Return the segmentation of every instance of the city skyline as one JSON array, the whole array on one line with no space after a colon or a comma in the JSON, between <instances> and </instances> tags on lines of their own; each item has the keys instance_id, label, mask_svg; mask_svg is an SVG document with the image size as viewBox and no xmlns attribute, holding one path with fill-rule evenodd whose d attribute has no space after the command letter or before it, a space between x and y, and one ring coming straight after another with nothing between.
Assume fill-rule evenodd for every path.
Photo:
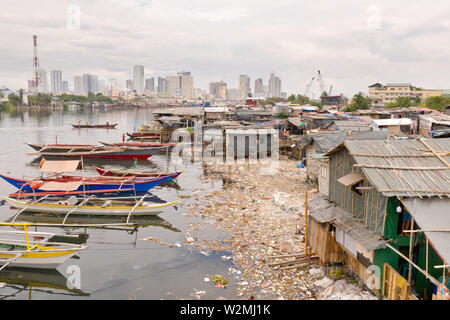
<instances>
[{"instance_id":1,"label":"city skyline","mask_svg":"<svg viewBox=\"0 0 450 320\"><path fill-rule=\"evenodd\" d=\"M335 93L351 95L359 91L365 92L368 84L376 82L412 82L428 88L449 88L446 75L450 72L448 62L449 48L440 46L440 41L450 36L449 19L445 9L450 7L448 2L438 0L435 6L426 7L404 1L393 3L380 0L374 8L370 2L346 1L337 12L330 1L312 4L299 1L261 2L250 1L243 3L232 1L226 4L213 4L203 1L193 4L176 1L166 2L137 0L125 2L77 1L80 12L79 26L69 27L71 14L66 11L73 3L64 1L49 1L44 4L27 1L18 1L23 5L4 3L0 23L4 30L14 29L14 39L6 34L0 46L0 84L16 89L25 88L32 75L32 35L37 33L40 68L47 70L63 70L63 76L72 88L74 76L86 73L94 74L103 80L116 79L120 84L133 77L130 71L137 62L145 66L145 78L174 75L180 70L190 70L196 77L195 87L208 89L209 82L220 79L226 82L229 88L238 88L237 77L241 74L247 74L253 79L264 78L273 72L283 80L283 91L290 93L302 93L310 79L320 69L329 88L332 84ZM216 40L219 31L226 35ZM325 17L326 23L315 17ZM282 13L282 17L273 12Z\"/></svg>"}]
</instances>

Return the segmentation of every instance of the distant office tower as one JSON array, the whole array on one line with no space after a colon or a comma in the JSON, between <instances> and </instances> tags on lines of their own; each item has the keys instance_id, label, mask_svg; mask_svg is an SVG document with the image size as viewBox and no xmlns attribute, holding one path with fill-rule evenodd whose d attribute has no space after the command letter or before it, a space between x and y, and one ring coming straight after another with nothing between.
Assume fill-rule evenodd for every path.
<instances>
[{"instance_id":1,"label":"distant office tower","mask_svg":"<svg viewBox=\"0 0 450 320\"><path fill-rule=\"evenodd\" d=\"M81 76L74 76L74 94L77 95L82 95L83 93L83 77Z\"/></svg>"},{"instance_id":2,"label":"distant office tower","mask_svg":"<svg viewBox=\"0 0 450 320\"><path fill-rule=\"evenodd\" d=\"M28 80L28 92L33 92L35 88L34 87L34 81L32 80Z\"/></svg>"},{"instance_id":3,"label":"distant office tower","mask_svg":"<svg viewBox=\"0 0 450 320\"><path fill-rule=\"evenodd\" d=\"M158 77L158 86L157 90L158 92L163 93L168 92L168 84L166 79L161 77Z\"/></svg>"},{"instance_id":4,"label":"distant office tower","mask_svg":"<svg viewBox=\"0 0 450 320\"><path fill-rule=\"evenodd\" d=\"M218 97L219 87L219 82L210 82L209 87L209 94L212 95L217 98Z\"/></svg>"},{"instance_id":5,"label":"distant office tower","mask_svg":"<svg viewBox=\"0 0 450 320\"><path fill-rule=\"evenodd\" d=\"M146 79L145 84L145 90L148 91L155 91L154 88L154 80L156 79L152 78L148 78L150 79Z\"/></svg>"},{"instance_id":6,"label":"distant office tower","mask_svg":"<svg viewBox=\"0 0 450 320\"><path fill-rule=\"evenodd\" d=\"M62 93L68 93L69 91L69 82L65 80L66 81L62 81Z\"/></svg>"},{"instance_id":7,"label":"distant office tower","mask_svg":"<svg viewBox=\"0 0 450 320\"><path fill-rule=\"evenodd\" d=\"M132 90L134 90L133 81L134 80L129 79L127 80L126 81L126 88Z\"/></svg>"},{"instance_id":8,"label":"distant office tower","mask_svg":"<svg viewBox=\"0 0 450 320\"><path fill-rule=\"evenodd\" d=\"M247 97L250 92L250 79L248 75L240 75L239 80L239 87L241 99Z\"/></svg>"},{"instance_id":9,"label":"distant office tower","mask_svg":"<svg viewBox=\"0 0 450 320\"><path fill-rule=\"evenodd\" d=\"M48 91L48 87L47 72L43 69L38 69L39 77L39 81L38 92L45 93L49 92Z\"/></svg>"},{"instance_id":10,"label":"distant office tower","mask_svg":"<svg viewBox=\"0 0 450 320\"><path fill-rule=\"evenodd\" d=\"M54 94L58 94L62 92L62 71L60 70L51 70L51 92Z\"/></svg>"},{"instance_id":11,"label":"distant office tower","mask_svg":"<svg viewBox=\"0 0 450 320\"><path fill-rule=\"evenodd\" d=\"M269 81L269 95L271 98L274 97L281 97L281 79L273 74L275 73L271 73Z\"/></svg>"},{"instance_id":12,"label":"distant office tower","mask_svg":"<svg viewBox=\"0 0 450 320\"><path fill-rule=\"evenodd\" d=\"M239 100L241 98L240 94L240 90L236 88L229 88L227 94L227 99L230 100Z\"/></svg>"},{"instance_id":13,"label":"distant office tower","mask_svg":"<svg viewBox=\"0 0 450 320\"><path fill-rule=\"evenodd\" d=\"M213 95L216 98L218 98L226 100L227 98L227 85L225 82L221 81L219 82L211 82L209 86L209 94Z\"/></svg>"},{"instance_id":14,"label":"distant office tower","mask_svg":"<svg viewBox=\"0 0 450 320\"><path fill-rule=\"evenodd\" d=\"M142 65L135 65L133 71L133 88L136 92L141 93L145 92L144 91L144 66Z\"/></svg>"},{"instance_id":15,"label":"distant office tower","mask_svg":"<svg viewBox=\"0 0 450 320\"><path fill-rule=\"evenodd\" d=\"M255 79L254 96L257 97L265 97L263 81L264 80L260 78L256 80Z\"/></svg>"},{"instance_id":16,"label":"distant office tower","mask_svg":"<svg viewBox=\"0 0 450 320\"><path fill-rule=\"evenodd\" d=\"M173 96L182 97L187 99L191 99L193 95L193 77L190 72L181 71L183 72L178 72L176 76L170 76L166 77L167 83L167 92Z\"/></svg>"},{"instance_id":17,"label":"distant office tower","mask_svg":"<svg viewBox=\"0 0 450 320\"><path fill-rule=\"evenodd\" d=\"M88 94L89 92L96 93L98 90L98 78L96 75L88 74L83 74L83 92L84 94Z\"/></svg>"}]
</instances>

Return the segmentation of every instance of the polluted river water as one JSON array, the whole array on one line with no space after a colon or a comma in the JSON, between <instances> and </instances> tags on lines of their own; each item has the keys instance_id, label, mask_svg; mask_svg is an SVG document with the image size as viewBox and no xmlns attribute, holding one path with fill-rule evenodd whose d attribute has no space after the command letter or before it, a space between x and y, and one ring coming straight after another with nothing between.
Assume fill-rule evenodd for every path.
<instances>
[{"instance_id":1,"label":"polluted river water","mask_svg":"<svg viewBox=\"0 0 450 320\"><path fill-rule=\"evenodd\" d=\"M32 231L39 231L73 235L78 242L87 245L88 249L81 252L54 270L47 270L16 268L6 268L0 271L0 299L206 299L235 298L233 292L236 285L231 277L227 276L228 270L234 266L232 260L220 258L231 254L225 251L215 251L205 252L190 243L189 239L199 236L210 241L220 241L227 237L226 231L206 226L197 231L189 227L195 224L202 224L202 217L189 215L189 207L195 203L196 195L222 189L222 179L204 179L204 170L201 163L183 164L182 168L171 167L165 154L157 154L144 161L137 161L136 170L163 171L185 170L177 179L178 188L156 187L150 191L160 201L179 201L175 206L168 209L156 217L138 219L140 227L88 227L50 227L46 226L32 227ZM121 142L123 133L133 131L152 120L151 109L89 109L80 111L43 109L26 109L0 112L0 139L2 148L0 152L1 174L19 178L35 178L40 176L39 161L35 155L26 155L34 151L24 143L52 144L56 142L62 144L101 144L98 142ZM86 176L98 176L93 165L109 168L126 169L134 167L134 160L85 161L84 170ZM23 213L15 222L62 223L47 215ZM85 123L118 123L117 129L75 129L70 124ZM0 207L1 222L8 222L19 211L4 203ZM215 275L223 275L229 279L227 289L216 288L210 279ZM113 220L81 218L70 223L117 223ZM3 179L0 184L0 195L8 195L16 190Z\"/></svg>"}]
</instances>

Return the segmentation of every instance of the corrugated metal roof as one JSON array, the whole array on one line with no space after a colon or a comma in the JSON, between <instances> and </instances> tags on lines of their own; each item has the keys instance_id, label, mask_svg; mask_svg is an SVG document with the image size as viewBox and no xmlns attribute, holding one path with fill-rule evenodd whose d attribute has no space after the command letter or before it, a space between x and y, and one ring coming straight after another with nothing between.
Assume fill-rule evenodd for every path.
<instances>
[{"instance_id":1,"label":"corrugated metal roof","mask_svg":"<svg viewBox=\"0 0 450 320\"><path fill-rule=\"evenodd\" d=\"M336 207L334 203L325 196L320 196L308 202L308 210L311 217L312 217L317 221L321 223L331 222L338 228L347 233L356 241L364 247L368 252L376 249L384 248L386 242L378 235L374 232L370 230L365 226L354 218L352 214L339 207Z\"/></svg>"},{"instance_id":2,"label":"corrugated metal roof","mask_svg":"<svg viewBox=\"0 0 450 320\"><path fill-rule=\"evenodd\" d=\"M386 196L420 197L443 196L450 197L450 168L443 162L450 163L450 137L449 138L435 139L410 140L367 141L363 140L345 141L344 144L359 167L363 170L364 174L379 191ZM441 155L441 160L431 152L425 144ZM330 155L344 145L340 145L325 155Z\"/></svg>"},{"instance_id":3,"label":"corrugated metal roof","mask_svg":"<svg viewBox=\"0 0 450 320\"><path fill-rule=\"evenodd\" d=\"M410 125L412 124L412 120L409 118L396 118L392 119L372 119L372 122L376 124L377 126L396 125Z\"/></svg>"}]
</instances>

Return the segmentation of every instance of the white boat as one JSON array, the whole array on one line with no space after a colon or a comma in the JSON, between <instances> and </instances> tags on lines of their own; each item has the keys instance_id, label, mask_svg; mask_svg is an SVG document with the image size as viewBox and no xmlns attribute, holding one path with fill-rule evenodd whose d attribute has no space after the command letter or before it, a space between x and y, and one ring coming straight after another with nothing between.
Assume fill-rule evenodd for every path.
<instances>
[{"instance_id":1,"label":"white boat","mask_svg":"<svg viewBox=\"0 0 450 320\"><path fill-rule=\"evenodd\" d=\"M42 268L49 269L56 268L78 252L87 248L86 246L47 241L56 234L49 233L29 232L27 228L29 224L0 223L0 225L5 226L23 227L24 231L16 231L0 230L0 270L6 267Z\"/></svg>"},{"instance_id":2,"label":"white boat","mask_svg":"<svg viewBox=\"0 0 450 320\"><path fill-rule=\"evenodd\" d=\"M43 201L21 200L15 199L4 196L2 198L12 206L28 212L40 212L57 214L84 215L117 216L144 215L157 215L173 205L179 201L175 201L167 203L156 204L152 202L146 202L141 200L132 202L128 201L97 199L78 199L72 197L65 201L51 201L41 200Z\"/></svg>"}]
</instances>

